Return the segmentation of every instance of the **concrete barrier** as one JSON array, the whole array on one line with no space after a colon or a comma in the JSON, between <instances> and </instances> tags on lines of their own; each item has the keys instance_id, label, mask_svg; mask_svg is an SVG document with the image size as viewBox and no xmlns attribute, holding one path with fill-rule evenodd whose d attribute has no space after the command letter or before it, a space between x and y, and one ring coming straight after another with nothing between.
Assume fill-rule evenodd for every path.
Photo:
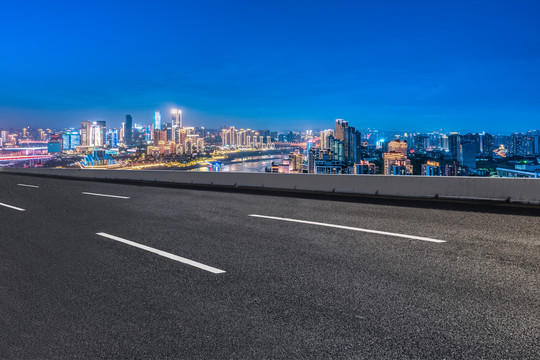
<instances>
[{"instance_id":1,"label":"concrete barrier","mask_svg":"<svg viewBox=\"0 0 540 360\"><path fill-rule=\"evenodd\" d=\"M463 177L390 176L378 175L339 175L305 174L247 173L217 172L200 172L156 170L108 170L29 168L0 168L0 173L85 179L96 179L114 181L153 182L186 185L220 187L231 187L249 189L295 191L304 192L347 194L396 197L453 199L466 200L481 200L540 205L540 179Z\"/></svg>"}]
</instances>

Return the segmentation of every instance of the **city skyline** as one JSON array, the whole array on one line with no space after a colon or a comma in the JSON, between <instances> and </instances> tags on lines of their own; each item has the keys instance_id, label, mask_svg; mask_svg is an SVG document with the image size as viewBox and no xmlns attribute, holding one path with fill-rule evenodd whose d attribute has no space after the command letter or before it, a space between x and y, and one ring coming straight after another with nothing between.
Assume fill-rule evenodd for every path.
<instances>
[{"instance_id":1,"label":"city skyline","mask_svg":"<svg viewBox=\"0 0 540 360\"><path fill-rule=\"evenodd\" d=\"M278 128L271 126L271 124L261 124L251 127L236 123L229 123L214 127L206 126L204 123L200 124L195 124L189 121L187 126L191 127L211 129L217 130L232 127L243 129L259 130L266 129L282 133L287 132L323 131L329 127L335 120L345 120L352 123L359 129L363 131L367 130L388 133L416 133L420 134L439 133L448 134L454 132L462 134L471 133L481 134L482 133L488 133L502 135L507 135L519 133L525 133L539 130L540 126L527 128L511 127L504 131L498 131L491 129L480 129L473 127L462 129L452 128L448 129L438 128L434 126L430 128L418 129L413 127L388 129L380 128L366 124L358 125L357 121L338 118L328 119L318 127L306 127L302 128L293 126ZM149 120L141 121L137 121L131 113L126 113L122 115L122 120L109 122L111 121L101 118L90 120L82 120L63 127L47 126L37 126L26 123L11 127L3 126L0 122L0 130L19 130L24 128L43 129L50 129L54 131L61 131L80 128L81 122L104 122L108 124L108 128L113 129L121 129L125 123L128 115L133 126L137 125L142 127L147 126L153 127L155 124L155 116L157 112L166 116L160 121L164 124L166 123L173 124L174 120L170 117L175 117L175 111L185 112L176 107L169 110L172 112L163 112L157 109L152 111Z\"/></svg>"},{"instance_id":2,"label":"city skyline","mask_svg":"<svg viewBox=\"0 0 540 360\"><path fill-rule=\"evenodd\" d=\"M189 116L185 122L215 128L226 125L260 128L291 129L322 128L330 119L343 118L361 127L374 127L384 130L416 129L421 132L430 130L511 132L538 128L540 109L539 26L535 18L539 5L532 1L430 2L426 1L394 2L388 5L342 1L339 6L326 6L326 2L258 3L235 1L226 5L213 1L202 4L164 1L150 8L141 3L107 4L99 1L84 10L86 17L81 19L81 5L58 1L46 6L37 3L31 13L15 2L6 6L0 30L11 35L3 43L7 54L0 75L4 81L0 93L0 127L43 126L69 127L82 121L104 121L120 124L125 114L131 114L135 122L147 123L154 109L168 109L179 103Z\"/></svg>"}]
</instances>

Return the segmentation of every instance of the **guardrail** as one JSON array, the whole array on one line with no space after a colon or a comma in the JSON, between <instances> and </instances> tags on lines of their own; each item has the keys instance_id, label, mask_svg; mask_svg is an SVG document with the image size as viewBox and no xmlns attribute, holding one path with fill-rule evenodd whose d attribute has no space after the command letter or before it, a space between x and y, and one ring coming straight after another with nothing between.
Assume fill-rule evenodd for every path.
<instances>
[{"instance_id":1,"label":"guardrail","mask_svg":"<svg viewBox=\"0 0 540 360\"><path fill-rule=\"evenodd\" d=\"M0 168L0 173L8 173L39 176L47 176L82 179L96 179L110 181L148 182L211 187L288 191L395 197L491 201L540 205L540 179L504 178L401 176L365 175L284 174L270 173L197 172L166 170L100 170L92 169Z\"/></svg>"}]
</instances>

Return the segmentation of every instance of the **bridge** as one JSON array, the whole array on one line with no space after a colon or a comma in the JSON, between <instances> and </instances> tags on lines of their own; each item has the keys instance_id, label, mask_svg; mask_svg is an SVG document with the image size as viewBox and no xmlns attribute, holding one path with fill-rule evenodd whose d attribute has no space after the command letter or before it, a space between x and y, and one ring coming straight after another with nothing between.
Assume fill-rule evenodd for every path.
<instances>
[{"instance_id":1,"label":"bridge","mask_svg":"<svg viewBox=\"0 0 540 360\"><path fill-rule=\"evenodd\" d=\"M9 326L0 333L1 343L16 344L1 350L4 357L43 358L114 357L120 354L129 358L346 358L385 359L408 358L538 358L540 338L540 251L540 181L536 179L444 178L336 175L210 173L155 171L33 169L0 169L0 222L2 319Z\"/></svg>"},{"instance_id":2,"label":"bridge","mask_svg":"<svg viewBox=\"0 0 540 360\"><path fill-rule=\"evenodd\" d=\"M50 155L22 155L20 156L0 156L0 161L6 161L31 160L35 160L50 159L54 156Z\"/></svg>"},{"instance_id":3,"label":"bridge","mask_svg":"<svg viewBox=\"0 0 540 360\"><path fill-rule=\"evenodd\" d=\"M273 145L277 148L284 147L297 148L305 150L307 147L307 143L305 142L301 143L289 142L274 142Z\"/></svg>"}]
</instances>

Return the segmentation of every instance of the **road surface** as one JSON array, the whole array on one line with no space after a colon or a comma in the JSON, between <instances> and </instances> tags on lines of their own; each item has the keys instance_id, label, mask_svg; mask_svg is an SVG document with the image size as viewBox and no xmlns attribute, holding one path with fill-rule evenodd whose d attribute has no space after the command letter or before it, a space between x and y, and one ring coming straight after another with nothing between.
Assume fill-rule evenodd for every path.
<instances>
[{"instance_id":1,"label":"road surface","mask_svg":"<svg viewBox=\"0 0 540 360\"><path fill-rule=\"evenodd\" d=\"M450 206L405 206L392 203L345 202L320 199L128 185L0 174L0 359L142 358L147 359L288 359L299 358L342 359L540 359L540 223L537 211L522 209L518 212L488 209L484 212L465 204Z\"/></svg>"}]
</instances>

